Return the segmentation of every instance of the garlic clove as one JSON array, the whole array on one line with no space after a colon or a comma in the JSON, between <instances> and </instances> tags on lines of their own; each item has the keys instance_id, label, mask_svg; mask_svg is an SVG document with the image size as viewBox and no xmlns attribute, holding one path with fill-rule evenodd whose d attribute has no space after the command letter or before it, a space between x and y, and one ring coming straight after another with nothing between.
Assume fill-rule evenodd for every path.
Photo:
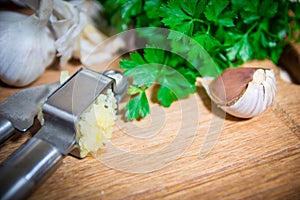
<instances>
[{"instance_id":1,"label":"garlic clove","mask_svg":"<svg viewBox=\"0 0 300 200\"><path fill-rule=\"evenodd\" d=\"M220 75L215 79L211 81L207 82L206 78L202 78L196 79L201 82L211 99L222 109L229 114L241 118L250 118L255 116L263 112L270 106L274 99L276 94L276 80L274 71L272 69L254 68L228 68Z\"/></svg>"},{"instance_id":2,"label":"garlic clove","mask_svg":"<svg viewBox=\"0 0 300 200\"><path fill-rule=\"evenodd\" d=\"M210 93L214 99L219 104L225 104L227 105L234 104L235 101L242 96L246 89L248 84L252 79L255 69L253 68L235 68L233 74L232 71L234 69L228 68L230 69L227 69L210 84L209 89L210 89Z\"/></svg>"},{"instance_id":3,"label":"garlic clove","mask_svg":"<svg viewBox=\"0 0 300 200\"><path fill-rule=\"evenodd\" d=\"M15 22L20 20L24 20L24 16L26 16L26 15L14 12L8 11L1 11L0 14L0 22L3 23L9 22L7 23Z\"/></svg>"}]
</instances>

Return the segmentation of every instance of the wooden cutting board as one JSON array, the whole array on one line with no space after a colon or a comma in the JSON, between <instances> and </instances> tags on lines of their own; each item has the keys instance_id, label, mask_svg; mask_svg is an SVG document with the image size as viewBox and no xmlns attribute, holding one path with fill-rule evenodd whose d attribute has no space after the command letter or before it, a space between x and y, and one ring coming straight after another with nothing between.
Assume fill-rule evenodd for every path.
<instances>
[{"instance_id":1,"label":"wooden cutting board","mask_svg":"<svg viewBox=\"0 0 300 200\"><path fill-rule=\"evenodd\" d=\"M29 199L120 199L213 199L300 199L300 86L295 85L284 82L277 75L278 83L278 91L275 102L265 113L251 119L241 120L230 116L226 116L211 103L203 88L199 87L196 93L188 98L174 103L171 107L166 109L152 103L152 115L143 120L131 122L124 121L123 115L124 101L120 107L121 111L115 127L112 140L99 155L79 160L71 156L66 157L60 167L33 193ZM30 137L32 131L25 134L19 134L12 140L0 147L0 162ZM33 85L43 84L59 80L60 70L48 69ZM19 89L1 85L0 96L1 102ZM270 61L251 61L245 65L276 68ZM80 67L70 63L66 68L72 74Z\"/></svg>"}]
</instances>

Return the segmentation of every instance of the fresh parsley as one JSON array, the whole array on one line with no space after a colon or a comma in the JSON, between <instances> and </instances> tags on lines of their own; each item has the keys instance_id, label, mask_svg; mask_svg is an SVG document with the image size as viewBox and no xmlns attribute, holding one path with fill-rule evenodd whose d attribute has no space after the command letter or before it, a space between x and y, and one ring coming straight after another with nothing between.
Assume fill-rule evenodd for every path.
<instances>
[{"instance_id":1,"label":"fresh parsley","mask_svg":"<svg viewBox=\"0 0 300 200\"><path fill-rule=\"evenodd\" d=\"M126 108L126 116L128 120L136 119L143 117L150 113L150 109L147 96L145 91L150 87L155 85L159 87L157 94L157 101L165 107L169 107L174 100L186 97L190 94L194 93L195 89L195 85L194 84L196 76L196 70L190 70L183 66L185 65L184 59L173 53L153 48L147 48L143 50L143 54L136 52L130 55L131 59L124 59L120 62L120 66L124 71L124 76L133 77L132 84L127 92L134 97L128 102Z\"/></svg>"},{"instance_id":2,"label":"fresh parsley","mask_svg":"<svg viewBox=\"0 0 300 200\"><path fill-rule=\"evenodd\" d=\"M197 76L216 76L228 67L235 66L252 59L264 59L268 58L277 63L281 53L286 44L292 40L300 40L291 33L300 29L300 3L286 0L225 0L221 1L215 0L113 0L105 1L99 0L103 6L105 16L111 26L115 27L117 31L123 31L130 28L149 27L160 27L172 30L164 40L170 41L170 52L158 49L151 45L141 51L130 54L130 59L124 59L119 63L125 75L134 79L128 93L133 96L126 106L126 115L129 120L141 118L150 113L150 109L146 92L149 87L159 86L157 92L151 95L162 105L168 107L176 100L185 97L195 92L195 80ZM143 33L139 35L151 41L161 42L160 34ZM215 66L211 68L202 52L197 45L201 45L213 60ZM176 53L181 52L187 55L188 61ZM181 35L186 35L198 44L188 41ZM182 34L174 34L175 31Z\"/></svg>"}]
</instances>

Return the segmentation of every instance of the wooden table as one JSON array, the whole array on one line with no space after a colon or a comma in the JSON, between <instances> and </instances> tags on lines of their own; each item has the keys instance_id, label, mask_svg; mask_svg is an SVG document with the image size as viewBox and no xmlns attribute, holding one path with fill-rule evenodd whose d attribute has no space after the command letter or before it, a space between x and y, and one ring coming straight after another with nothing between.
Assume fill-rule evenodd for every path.
<instances>
[{"instance_id":1,"label":"wooden table","mask_svg":"<svg viewBox=\"0 0 300 200\"><path fill-rule=\"evenodd\" d=\"M152 115L141 121L125 122L122 118L124 103L121 104L121 112L116 124L113 137L111 143L107 145L105 150L95 158L90 157L80 160L68 155L58 170L34 192L29 199L128 199L231 199L300 199L300 86L281 81L278 77L278 91L275 102L265 113L248 120L242 120L229 116L224 117L223 113L212 105L203 88L199 87L196 93L188 98L177 102L167 109L163 108L152 102ZM28 132L13 139L0 147L0 161L2 161L19 146L29 138L32 133ZM59 70L49 69L32 85L38 85L59 80ZM18 90L1 84L0 95L0 102ZM274 67L270 61L255 61L245 64L269 67ZM69 65L65 67L71 73L75 72L80 66Z\"/></svg>"}]
</instances>

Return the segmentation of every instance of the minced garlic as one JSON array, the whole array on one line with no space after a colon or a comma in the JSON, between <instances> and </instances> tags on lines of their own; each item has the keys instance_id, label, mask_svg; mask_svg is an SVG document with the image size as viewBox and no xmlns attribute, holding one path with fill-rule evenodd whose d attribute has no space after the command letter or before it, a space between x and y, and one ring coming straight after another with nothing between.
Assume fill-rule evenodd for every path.
<instances>
[{"instance_id":1,"label":"minced garlic","mask_svg":"<svg viewBox=\"0 0 300 200\"><path fill-rule=\"evenodd\" d=\"M116 118L117 105L117 101L111 89L107 89L107 94L100 94L93 104L87 108L85 112L81 115L78 122L77 139L77 144L80 149L80 157L84 157L90 153L95 153L101 149L106 141L111 138L112 133Z\"/></svg>"}]
</instances>

